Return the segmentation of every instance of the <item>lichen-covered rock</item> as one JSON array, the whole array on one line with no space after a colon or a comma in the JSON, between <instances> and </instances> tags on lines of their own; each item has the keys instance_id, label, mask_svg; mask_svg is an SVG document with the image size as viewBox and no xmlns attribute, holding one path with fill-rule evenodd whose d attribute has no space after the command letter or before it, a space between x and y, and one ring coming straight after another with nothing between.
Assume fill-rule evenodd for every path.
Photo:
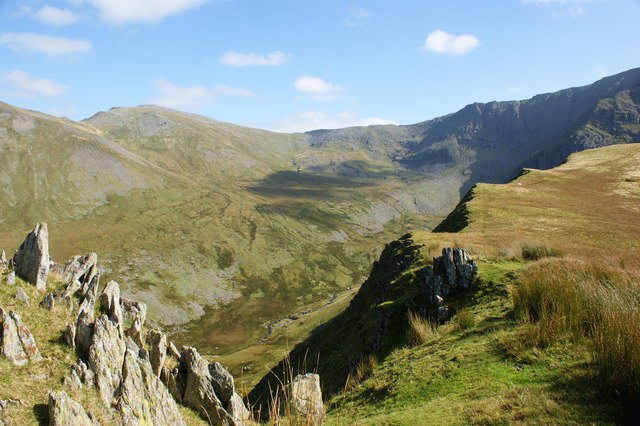
<instances>
[{"instance_id":1,"label":"lichen-covered rock","mask_svg":"<svg viewBox=\"0 0 640 426\"><path fill-rule=\"evenodd\" d=\"M41 306L50 311L54 310L55 304L55 298L54 293L50 293L44 297L40 303Z\"/></svg>"},{"instance_id":2,"label":"lichen-covered rock","mask_svg":"<svg viewBox=\"0 0 640 426\"><path fill-rule=\"evenodd\" d=\"M151 365L148 360L143 360L133 351L127 350L125 356L122 372L122 381L117 408L121 412L124 424L185 425L178 410L176 403L169 393L167 389L152 370Z\"/></svg>"},{"instance_id":3,"label":"lichen-covered rock","mask_svg":"<svg viewBox=\"0 0 640 426\"><path fill-rule=\"evenodd\" d=\"M73 323L68 323L65 330L64 335L64 340L67 345L72 348L75 348L76 332L76 325Z\"/></svg>"},{"instance_id":4,"label":"lichen-covered rock","mask_svg":"<svg viewBox=\"0 0 640 426\"><path fill-rule=\"evenodd\" d=\"M173 341L170 341L167 350L167 355L174 357L177 360L181 359L180 358L180 351L178 351Z\"/></svg>"},{"instance_id":5,"label":"lichen-covered rock","mask_svg":"<svg viewBox=\"0 0 640 426\"><path fill-rule=\"evenodd\" d=\"M201 357L195 348L189 347L184 347L181 356L181 360L180 369L186 376L185 388L183 394L182 403L198 411L203 418L211 423L222 423L235 424L234 420L226 410L221 401L214 390L213 381L209 372L209 362Z\"/></svg>"},{"instance_id":6,"label":"lichen-covered rock","mask_svg":"<svg viewBox=\"0 0 640 426\"><path fill-rule=\"evenodd\" d=\"M16 281L15 276L15 271L11 271L6 277L6 283L9 285L15 285Z\"/></svg>"},{"instance_id":7,"label":"lichen-covered rock","mask_svg":"<svg viewBox=\"0 0 640 426\"><path fill-rule=\"evenodd\" d=\"M46 284L49 269L48 232L47 223L40 223L29 233L19 248L14 257L15 269L16 274L28 282L35 285L38 290L45 290Z\"/></svg>"},{"instance_id":8,"label":"lichen-covered rock","mask_svg":"<svg viewBox=\"0 0 640 426\"><path fill-rule=\"evenodd\" d=\"M161 331L152 329L148 331L146 338L149 352L149 357L153 371L159 377L166 358L167 346L166 342L167 342L166 334L162 333Z\"/></svg>"},{"instance_id":9,"label":"lichen-covered rock","mask_svg":"<svg viewBox=\"0 0 640 426\"><path fill-rule=\"evenodd\" d=\"M2 354L15 365L25 365L28 361L27 355L23 349L15 322L1 307L0 310L0 318L2 321Z\"/></svg>"},{"instance_id":10,"label":"lichen-covered rock","mask_svg":"<svg viewBox=\"0 0 640 426\"><path fill-rule=\"evenodd\" d=\"M0 255L0 272L5 270L8 269L8 263L5 252L3 249Z\"/></svg>"},{"instance_id":11,"label":"lichen-covered rock","mask_svg":"<svg viewBox=\"0 0 640 426\"><path fill-rule=\"evenodd\" d=\"M325 414L325 409L322 398L322 394L320 384L320 377L316 374L308 373L304 375L299 375L294 378L291 384L291 400L292 408L305 418L304 424L308 424L319 425L323 423Z\"/></svg>"},{"instance_id":12,"label":"lichen-covered rock","mask_svg":"<svg viewBox=\"0 0 640 426\"><path fill-rule=\"evenodd\" d=\"M93 422L81 405L73 400L63 391L57 392L50 392L49 397L48 409L49 415L49 426L65 426L69 425L78 426L94 426Z\"/></svg>"},{"instance_id":13,"label":"lichen-covered rock","mask_svg":"<svg viewBox=\"0 0 640 426\"><path fill-rule=\"evenodd\" d=\"M78 359L76 364L72 365L70 369L70 374L66 376L64 380L66 385L73 389L85 387L92 387L94 384L94 376L93 372L82 360Z\"/></svg>"},{"instance_id":14,"label":"lichen-covered rock","mask_svg":"<svg viewBox=\"0 0 640 426\"><path fill-rule=\"evenodd\" d=\"M18 287L15 297L27 306L29 306L30 300L30 298L24 291L21 287Z\"/></svg>"},{"instance_id":15,"label":"lichen-covered rock","mask_svg":"<svg viewBox=\"0 0 640 426\"><path fill-rule=\"evenodd\" d=\"M97 272L97 253L90 253L86 255L77 255L71 258L63 267L62 278L63 282L67 283L67 290L70 294L74 294L79 290L87 283L89 283Z\"/></svg>"},{"instance_id":16,"label":"lichen-covered rock","mask_svg":"<svg viewBox=\"0 0 640 426\"><path fill-rule=\"evenodd\" d=\"M89 364L95 375L96 384L103 400L108 406L112 405L115 394L121 383L121 372L126 346L124 341L120 336L117 325L104 314L95 321L93 334L89 351Z\"/></svg>"},{"instance_id":17,"label":"lichen-covered rock","mask_svg":"<svg viewBox=\"0 0 640 426\"><path fill-rule=\"evenodd\" d=\"M226 408L231 400L232 397L235 392L234 380L232 375L218 362L209 363L209 374L211 375L212 381L216 394Z\"/></svg>"},{"instance_id":18,"label":"lichen-covered rock","mask_svg":"<svg viewBox=\"0 0 640 426\"><path fill-rule=\"evenodd\" d=\"M118 283L114 281L110 281L106 286L99 298L101 307L103 308L109 317L118 327L120 338L124 338L123 321L123 317L120 299L120 289Z\"/></svg>"},{"instance_id":19,"label":"lichen-covered rock","mask_svg":"<svg viewBox=\"0 0 640 426\"><path fill-rule=\"evenodd\" d=\"M32 334L26 326L22 321L20 316L14 312L10 312L9 315L13 320L15 324L20 341L22 345L24 351L30 360L33 362L41 361L43 359L36 345L35 339Z\"/></svg>"},{"instance_id":20,"label":"lichen-covered rock","mask_svg":"<svg viewBox=\"0 0 640 426\"><path fill-rule=\"evenodd\" d=\"M75 333L75 339L74 341L76 350L80 356L85 356L88 352L92 342L92 337L94 333L94 318L95 300L89 297L85 297L79 308L76 322Z\"/></svg>"}]
</instances>

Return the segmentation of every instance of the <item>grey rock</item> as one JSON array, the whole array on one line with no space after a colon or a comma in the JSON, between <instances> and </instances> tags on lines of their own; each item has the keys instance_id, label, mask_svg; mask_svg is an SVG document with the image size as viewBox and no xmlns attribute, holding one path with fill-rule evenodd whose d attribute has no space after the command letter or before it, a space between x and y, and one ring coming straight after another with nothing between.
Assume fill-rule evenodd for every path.
<instances>
[{"instance_id":1,"label":"grey rock","mask_svg":"<svg viewBox=\"0 0 640 426\"><path fill-rule=\"evenodd\" d=\"M28 282L36 286L37 290L45 290L46 284L49 269L48 232L47 224L43 222L37 225L27 236L19 248L15 256L15 270L16 274Z\"/></svg>"},{"instance_id":2,"label":"grey rock","mask_svg":"<svg viewBox=\"0 0 640 426\"><path fill-rule=\"evenodd\" d=\"M50 293L44 297L40 303L41 306L50 311L54 309L55 305L55 300L54 293Z\"/></svg>"},{"instance_id":3,"label":"grey rock","mask_svg":"<svg viewBox=\"0 0 640 426\"><path fill-rule=\"evenodd\" d=\"M73 294L82 288L84 284L90 282L97 271L96 267L97 263L97 253L90 253L86 255L77 255L73 257L63 266L62 277L63 282L67 283L67 291L71 294Z\"/></svg>"},{"instance_id":4,"label":"grey rock","mask_svg":"<svg viewBox=\"0 0 640 426\"><path fill-rule=\"evenodd\" d=\"M122 372L122 381L117 408L121 413L124 425L140 425L144 424L165 425L185 425L174 400L167 389L152 370L151 365L148 361L140 359L134 351L127 350L125 356Z\"/></svg>"},{"instance_id":5,"label":"grey rock","mask_svg":"<svg viewBox=\"0 0 640 426\"><path fill-rule=\"evenodd\" d=\"M15 285L16 281L15 276L15 271L11 271L6 277L6 283L9 285Z\"/></svg>"},{"instance_id":6,"label":"grey rock","mask_svg":"<svg viewBox=\"0 0 640 426\"><path fill-rule=\"evenodd\" d=\"M6 270L8 268L8 264L5 252L3 249L0 255L0 271Z\"/></svg>"},{"instance_id":7,"label":"grey rock","mask_svg":"<svg viewBox=\"0 0 640 426\"><path fill-rule=\"evenodd\" d=\"M158 330L152 330L154 329L148 331L146 339L149 349L149 357L153 371L159 377L166 358L167 346L167 338L165 334Z\"/></svg>"},{"instance_id":8,"label":"grey rock","mask_svg":"<svg viewBox=\"0 0 640 426\"><path fill-rule=\"evenodd\" d=\"M95 424L81 405L73 400L63 391L51 392L49 396L48 410L49 414L49 426L65 426L69 425L78 426L92 426Z\"/></svg>"},{"instance_id":9,"label":"grey rock","mask_svg":"<svg viewBox=\"0 0 640 426\"><path fill-rule=\"evenodd\" d=\"M242 424L247 421L251 418L251 413L246 407L243 400L238 394L234 392L230 400L227 410L231 416L237 424Z\"/></svg>"},{"instance_id":10,"label":"grey rock","mask_svg":"<svg viewBox=\"0 0 640 426\"><path fill-rule=\"evenodd\" d=\"M15 297L27 306L29 306L30 300L30 298L24 291L21 287L18 287Z\"/></svg>"},{"instance_id":11,"label":"grey rock","mask_svg":"<svg viewBox=\"0 0 640 426\"><path fill-rule=\"evenodd\" d=\"M323 403L320 382L320 377L316 374L308 373L304 375L299 375L294 378L291 384L291 400L292 408L298 412L305 419L304 424L322 425L325 415L325 408Z\"/></svg>"},{"instance_id":12,"label":"grey rock","mask_svg":"<svg viewBox=\"0 0 640 426\"><path fill-rule=\"evenodd\" d=\"M80 292L82 298L91 298L95 300L97 296L97 292L99 287L100 276L99 272L92 275L91 279L84 284Z\"/></svg>"},{"instance_id":13,"label":"grey rock","mask_svg":"<svg viewBox=\"0 0 640 426\"><path fill-rule=\"evenodd\" d=\"M118 283L114 281L110 281L106 286L99 298L100 304L110 318L118 327L120 337L124 339L123 320L123 316L120 299L120 289Z\"/></svg>"},{"instance_id":14,"label":"grey rock","mask_svg":"<svg viewBox=\"0 0 640 426\"><path fill-rule=\"evenodd\" d=\"M1 307L0 310L0 316L3 324L2 337L2 354L15 365L25 365L28 361L27 355L23 349L15 322Z\"/></svg>"},{"instance_id":15,"label":"grey rock","mask_svg":"<svg viewBox=\"0 0 640 426\"><path fill-rule=\"evenodd\" d=\"M68 323L65 330L64 335L64 340L67 345L72 348L75 348L76 334L76 325L73 323Z\"/></svg>"},{"instance_id":16,"label":"grey rock","mask_svg":"<svg viewBox=\"0 0 640 426\"><path fill-rule=\"evenodd\" d=\"M81 379L80 379L75 371L71 371L69 375L64 377L64 383L69 389L74 390L82 388L82 384Z\"/></svg>"},{"instance_id":17,"label":"grey rock","mask_svg":"<svg viewBox=\"0 0 640 426\"><path fill-rule=\"evenodd\" d=\"M208 368L216 394L219 398L225 407L227 407L235 391L234 380L232 375L218 362L209 363Z\"/></svg>"},{"instance_id":18,"label":"grey rock","mask_svg":"<svg viewBox=\"0 0 640 426\"><path fill-rule=\"evenodd\" d=\"M125 322L126 321L133 322L137 319L140 323L140 327L143 327L146 319L147 307L145 303L130 300L125 298L121 298L121 304Z\"/></svg>"},{"instance_id":19,"label":"grey rock","mask_svg":"<svg viewBox=\"0 0 640 426\"><path fill-rule=\"evenodd\" d=\"M33 362L41 361L43 358L38 349L34 338L32 334L26 326L22 321L20 316L14 312L9 313L15 324L20 341L22 345L24 351L30 360Z\"/></svg>"},{"instance_id":20,"label":"grey rock","mask_svg":"<svg viewBox=\"0 0 640 426\"><path fill-rule=\"evenodd\" d=\"M94 386L94 373L82 360L78 359L76 364L72 365L70 369L70 375L68 376L73 383L79 388L84 386L88 388ZM65 378L66 383L67 378Z\"/></svg>"},{"instance_id":21,"label":"grey rock","mask_svg":"<svg viewBox=\"0 0 640 426\"><path fill-rule=\"evenodd\" d=\"M117 325L104 314L95 320L94 330L89 351L89 366L93 370L97 387L103 400L107 406L113 405L115 394L121 383L121 372L126 346L124 341L120 336Z\"/></svg>"},{"instance_id":22,"label":"grey rock","mask_svg":"<svg viewBox=\"0 0 640 426\"><path fill-rule=\"evenodd\" d=\"M79 308L76 324L75 335L75 347L79 355L83 357L87 355L92 342L92 338L94 331L94 317L95 301L94 299L85 297Z\"/></svg>"},{"instance_id":23,"label":"grey rock","mask_svg":"<svg viewBox=\"0 0 640 426\"><path fill-rule=\"evenodd\" d=\"M177 360L181 359L180 358L180 353L177 349L173 341L171 341L168 346L167 351L167 355L174 357Z\"/></svg>"},{"instance_id":24,"label":"grey rock","mask_svg":"<svg viewBox=\"0 0 640 426\"><path fill-rule=\"evenodd\" d=\"M139 355L140 351L140 347L129 337L125 340L126 348L126 349L131 351Z\"/></svg>"},{"instance_id":25,"label":"grey rock","mask_svg":"<svg viewBox=\"0 0 640 426\"><path fill-rule=\"evenodd\" d=\"M183 379L183 376L179 374L178 368L174 368L167 376L167 387L169 391L175 400L177 402L182 404L185 386L185 383Z\"/></svg>"}]
</instances>

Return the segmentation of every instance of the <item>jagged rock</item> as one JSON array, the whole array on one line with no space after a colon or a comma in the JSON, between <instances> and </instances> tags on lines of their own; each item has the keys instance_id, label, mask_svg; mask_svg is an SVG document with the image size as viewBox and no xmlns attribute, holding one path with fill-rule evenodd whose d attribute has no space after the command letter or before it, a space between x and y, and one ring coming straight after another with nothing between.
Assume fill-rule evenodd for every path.
<instances>
[{"instance_id":1,"label":"jagged rock","mask_svg":"<svg viewBox=\"0 0 640 426\"><path fill-rule=\"evenodd\" d=\"M63 282L67 283L67 291L72 295L83 287L84 283L89 283L96 273L97 255L96 253L90 253L86 255L77 255L73 257L63 266L62 277Z\"/></svg>"},{"instance_id":2,"label":"jagged rock","mask_svg":"<svg viewBox=\"0 0 640 426\"><path fill-rule=\"evenodd\" d=\"M8 264L5 252L3 249L0 255L0 271L2 271L8 269Z\"/></svg>"},{"instance_id":3,"label":"jagged rock","mask_svg":"<svg viewBox=\"0 0 640 426\"><path fill-rule=\"evenodd\" d=\"M159 377L166 358L167 345L166 344L167 340L166 335L158 330L149 330L146 337L147 344L149 345L149 357L153 371Z\"/></svg>"},{"instance_id":4,"label":"jagged rock","mask_svg":"<svg viewBox=\"0 0 640 426\"><path fill-rule=\"evenodd\" d=\"M211 423L225 423L234 424L235 420L231 416L226 410L214 389L213 380L209 371L209 362L201 357L195 348L189 347L185 347L181 355L181 363L180 368L186 376L186 380L182 403L198 411L203 418Z\"/></svg>"},{"instance_id":5,"label":"jagged rock","mask_svg":"<svg viewBox=\"0 0 640 426\"><path fill-rule=\"evenodd\" d=\"M15 269L16 274L25 280L35 285L38 290L44 290L46 287L46 282L49 270L48 231L47 224L43 222L37 225L27 236L14 257Z\"/></svg>"},{"instance_id":6,"label":"jagged rock","mask_svg":"<svg viewBox=\"0 0 640 426\"><path fill-rule=\"evenodd\" d=\"M82 388L82 383L76 372L77 371L71 371L69 375L64 377L64 383L69 389L73 390Z\"/></svg>"},{"instance_id":7,"label":"jagged rock","mask_svg":"<svg viewBox=\"0 0 640 426\"><path fill-rule=\"evenodd\" d=\"M139 355L140 351L140 349L138 345L130 338L127 338L125 342L126 346L126 349L132 351L137 354Z\"/></svg>"},{"instance_id":8,"label":"jagged rock","mask_svg":"<svg viewBox=\"0 0 640 426\"><path fill-rule=\"evenodd\" d=\"M55 305L55 300L54 293L50 293L44 297L40 303L44 308L50 311L54 309Z\"/></svg>"},{"instance_id":9,"label":"jagged rock","mask_svg":"<svg viewBox=\"0 0 640 426\"><path fill-rule=\"evenodd\" d=\"M174 368L168 375L166 384L169 391L175 400L179 403L183 404L183 398L185 386L184 376L180 374L178 368Z\"/></svg>"},{"instance_id":10,"label":"jagged rock","mask_svg":"<svg viewBox=\"0 0 640 426\"><path fill-rule=\"evenodd\" d=\"M92 275L91 279L85 282L85 283L80 291L80 294L83 299L89 297L96 301L97 296L97 292L99 287L100 275L101 274L97 273Z\"/></svg>"},{"instance_id":11,"label":"jagged rock","mask_svg":"<svg viewBox=\"0 0 640 426\"><path fill-rule=\"evenodd\" d=\"M123 317L120 299L120 289L118 283L114 281L110 281L106 286L99 298L101 307L103 308L111 320L117 325L121 339L124 338L123 321Z\"/></svg>"},{"instance_id":12,"label":"jagged rock","mask_svg":"<svg viewBox=\"0 0 640 426\"><path fill-rule=\"evenodd\" d=\"M22 321L20 316L13 311L9 313L15 324L20 341L22 345L24 351L28 357L32 362L36 362L42 360L42 356L37 348L35 340L32 334Z\"/></svg>"},{"instance_id":13,"label":"jagged rock","mask_svg":"<svg viewBox=\"0 0 640 426\"><path fill-rule=\"evenodd\" d=\"M89 364L95 375L96 384L103 400L108 406L112 406L114 396L121 383L121 372L126 346L124 341L120 336L117 325L104 314L95 321L93 334L89 351Z\"/></svg>"},{"instance_id":14,"label":"jagged rock","mask_svg":"<svg viewBox=\"0 0 640 426\"><path fill-rule=\"evenodd\" d=\"M76 325L73 323L68 323L65 330L64 335L64 340L67 345L72 348L76 347L75 343L76 339Z\"/></svg>"},{"instance_id":15,"label":"jagged rock","mask_svg":"<svg viewBox=\"0 0 640 426\"><path fill-rule=\"evenodd\" d=\"M319 425L323 423L325 414L325 408L322 399L319 374L308 373L304 375L299 375L294 378L291 384L291 400L292 408L305 418L304 424L308 424Z\"/></svg>"},{"instance_id":16,"label":"jagged rock","mask_svg":"<svg viewBox=\"0 0 640 426\"><path fill-rule=\"evenodd\" d=\"M173 341L171 341L168 346L167 351L167 355L174 357L177 360L181 359L180 358L180 353L177 349Z\"/></svg>"},{"instance_id":17,"label":"jagged rock","mask_svg":"<svg viewBox=\"0 0 640 426\"><path fill-rule=\"evenodd\" d=\"M146 318L147 308L146 304L142 302L131 301L131 300L125 298L121 298L121 303L125 322L126 321L134 322L136 319L140 319L140 327L143 326Z\"/></svg>"},{"instance_id":18,"label":"jagged rock","mask_svg":"<svg viewBox=\"0 0 640 426\"><path fill-rule=\"evenodd\" d=\"M232 375L218 362L209 363L208 369L212 379L212 383L216 394L226 408L231 400L232 397L235 392L234 380Z\"/></svg>"},{"instance_id":19,"label":"jagged rock","mask_svg":"<svg viewBox=\"0 0 640 426\"><path fill-rule=\"evenodd\" d=\"M1 307L0 310L0 315L3 324L2 341L2 353L7 358L15 365L25 365L28 361L27 355L23 349L15 322Z\"/></svg>"},{"instance_id":20,"label":"jagged rock","mask_svg":"<svg viewBox=\"0 0 640 426\"><path fill-rule=\"evenodd\" d=\"M72 365L70 369L70 374L64 380L66 385L73 389L85 387L92 387L94 383L94 373L82 360L78 359L76 364Z\"/></svg>"},{"instance_id":21,"label":"jagged rock","mask_svg":"<svg viewBox=\"0 0 640 426\"><path fill-rule=\"evenodd\" d=\"M95 300L89 297L85 297L84 301L80 305L76 323L75 334L75 344L76 350L80 356L85 356L88 352L92 342L92 338L94 331L94 318Z\"/></svg>"},{"instance_id":22,"label":"jagged rock","mask_svg":"<svg viewBox=\"0 0 640 426\"><path fill-rule=\"evenodd\" d=\"M227 410L236 423L241 424L251 418L251 413L246 407L243 400L238 394L234 392L227 408Z\"/></svg>"},{"instance_id":23,"label":"jagged rock","mask_svg":"<svg viewBox=\"0 0 640 426\"><path fill-rule=\"evenodd\" d=\"M148 360L141 360L134 351L127 350L125 356L122 372L122 384L120 390L120 396L117 407L121 413L124 425L133 424L186 425L179 412L176 403L164 385L154 373Z\"/></svg>"},{"instance_id":24,"label":"jagged rock","mask_svg":"<svg viewBox=\"0 0 640 426\"><path fill-rule=\"evenodd\" d=\"M141 320L137 317L133 322L130 328L125 331L125 336L132 339L138 346L143 347L144 343L142 337L142 331Z\"/></svg>"},{"instance_id":25,"label":"jagged rock","mask_svg":"<svg viewBox=\"0 0 640 426\"><path fill-rule=\"evenodd\" d=\"M15 271L11 271L6 277L6 283L9 285L15 285L16 281L15 280Z\"/></svg>"},{"instance_id":26,"label":"jagged rock","mask_svg":"<svg viewBox=\"0 0 640 426\"><path fill-rule=\"evenodd\" d=\"M29 306L30 298L24 291L21 287L18 287L15 297L27 306Z\"/></svg>"},{"instance_id":27,"label":"jagged rock","mask_svg":"<svg viewBox=\"0 0 640 426\"><path fill-rule=\"evenodd\" d=\"M49 392L49 399L48 407L49 417L49 426L65 426L69 425L78 426L93 426L94 423L81 405L73 400L63 391L57 392Z\"/></svg>"}]
</instances>

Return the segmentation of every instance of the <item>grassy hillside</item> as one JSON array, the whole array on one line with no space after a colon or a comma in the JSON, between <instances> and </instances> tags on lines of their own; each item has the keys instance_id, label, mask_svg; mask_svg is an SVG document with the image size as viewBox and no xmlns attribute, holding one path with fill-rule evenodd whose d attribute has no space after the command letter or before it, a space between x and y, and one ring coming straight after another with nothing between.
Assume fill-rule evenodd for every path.
<instances>
[{"instance_id":1,"label":"grassy hillside","mask_svg":"<svg viewBox=\"0 0 640 426\"><path fill-rule=\"evenodd\" d=\"M351 424L356 418L359 424L468 423L540 422L545 423L617 423L634 413L628 410L640 396L640 361L635 355L640 347L634 324L640 312L640 258L638 246L640 239L640 144L594 149L572 155L565 164L551 170L530 170L506 185L478 184L448 221L462 230L455 233L417 231L389 244L346 311L312 332L311 337L296 346L287 361L271 369L279 375L291 365L294 371L319 371L329 404L329 422ZM444 246L466 247L478 262L479 274L473 289L456 296L454 316L436 329L418 318L411 319L409 311L418 311L417 289L424 278L421 271ZM366 351L376 322L382 313L392 312L380 349ZM249 395L253 402L262 403L268 380L274 388L277 382L270 373Z\"/></svg>"}]
</instances>

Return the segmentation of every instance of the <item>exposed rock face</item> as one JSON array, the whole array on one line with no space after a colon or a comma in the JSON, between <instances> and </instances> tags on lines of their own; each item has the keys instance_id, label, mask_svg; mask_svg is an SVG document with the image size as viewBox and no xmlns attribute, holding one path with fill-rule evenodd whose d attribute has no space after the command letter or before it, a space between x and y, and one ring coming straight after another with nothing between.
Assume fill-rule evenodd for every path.
<instances>
[{"instance_id":1,"label":"exposed rock face","mask_svg":"<svg viewBox=\"0 0 640 426\"><path fill-rule=\"evenodd\" d=\"M88 352L91 345L93 332L94 332L94 316L95 300L89 297L85 297L84 301L80 305L75 328L74 342L77 351L80 356L85 356Z\"/></svg>"},{"instance_id":2,"label":"exposed rock face","mask_svg":"<svg viewBox=\"0 0 640 426\"><path fill-rule=\"evenodd\" d=\"M20 286L17 290L16 293L16 298L27 306L29 306L30 299L29 297Z\"/></svg>"},{"instance_id":3,"label":"exposed rock face","mask_svg":"<svg viewBox=\"0 0 640 426\"><path fill-rule=\"evenodd\" d=\"M15 285L15 271L11 271L6 277L6 283L9 285Z\"/></svg>"},{"instance_id":4,"label":"exposed rock face","mask_svg":"<svg viewBox=\"0 0 640 426\"><path fill-rule=\"evenodd\" d=\"M122 371L122 383L120 391L120 396L117 407L122 414L124 424L136 424L185 425L178 410L176 403L173 399L164 385L153 371L148 360L142 360L135 351L127 350Z\"/></svg>"},{"instance_id":5,"label":"exposed rock face","mask_svg":"<svg viewBox=\"0 0 640 426\"><path fill-rule=\"evenodd\" d=\"M316 374L308 373L304 375L299 375L294 378L291 384L291 399L292 409L296 410L305 419L304 424L315 425L320 425L324 422L325 410L322 398L320 383L320 377Z\"/></svg>"},{"instance_id":6,"label":"exposed rock face","mask_svg":"<svg viewBox=\"0 0 640 426\"><path fill-rule=\"evenodd\" d=\"M49 396L48 410L49 414L49 426L65 426L69 425L78 426L94 426L93 422L81 405L73 400L63 391L51 392Z\"/></svg>"},{"instance_id":7,"label":"exposed rock face","mask_svg":"<svg viewBox=\"0 0 640 426\"><path fill-rule=\"evenodd\" d=\"M20 316L14 312L10 312L10 316L13 320L15 324L20 341L22 345L24 351L30 360L34 362L42 360L42 357L36 345L35 339L32 334L29 330L23 323Z\"/></svg>"},{"instance_id":8,"label":"exposed rock face","mask_svg":"<svg viewBox=\"0 0 640 426\"><path fill-rule=\"evenodd\" d=\"M433 267L427 266L424 271L425 277L424 285L419 290L426 296L428 304L437 308L437 313L436 317L438 321L445 319L451 312L445 301L446 296L458 290L464 290L469 288L473 282L474 277L478 269L475 263L464 249L452 248L443 248L442 252L442 256L433 258Z\"/></svg>"},{"instance_id":9,"label":"exposed rock face","mask_svg":"<svg viewBox=\"0 0 640 426\"><path fill-rule=\"evenodd\" d=\"M48 229L46 223L40 223L29 233L19 248L14 258L15 268L16 274L25 280L35 285L38 290L44 290L46 286L46 282L49 270Z\"/></svg>"},{"instance_id":10,"label":"exposed rock face","mask_svg":"<svg viewBox=\"0 0 640 426\"><path fill-rule=\"evenodd\" d=\"M196 349L191 347L184 347L181 355L179 372L169 378L170 387L176 385L174 391L179 391L176 381L181 375L186 376L182 398L182 403L198 411L202 417L212 423L240 424L250 416L245 406L244 411L239 405L242 401L234 396L233 379L219 363L213 365L199 355ZM215 377L210 374L213 370Z\"/></svg>"},{"instance_id":11,"label":"exposed rock face","mask_svg":"<svg viewBox=\"0 0 640 426\"><path fill-rule=\"evenodd\" d=\"M124 356L126 347L125 343L121 338L116 324L105 315L101 315L95 322L91 344L89 351L89 364L95 375L96 384L103 400L108 406L112 405L115 394L121 383L121 368L124 361Z\"/></svg>"},{"instance_id":12,"label":"exposed rock face","mask_svg":"<svg viewBox=\"0 0 640 426\"><path fill-rule=\"evenodd\" d=\"M123 321L122 307L120 301L120 291L118 283L114 281L110 281L100 295L100 305L106 312L109 317L118 327L120 338L124 338Z\"/></svg>"},{"instance_id":13,"label":"exposed rock face","mask_svg":"<svg viewBox=\"0 0 640 426\"><path fill-rule=\"evenodd\" d=\"M93 372L82 360L78 359L77 363L71 366L69 376L65 376L64 383L72 389L75 389L85 387L92 387L94 384L94 376Z\"/></svg>"},{"instance_id":14,"label":"exposed rock face","mask_svg":"<svg viewBox=\"0 0 640 426\"><path fill-rule=\"evenodd\" d=\"M0 272L5 270L8 269L8 263L5 252L3 249L0 255Z\"/></svg>"},{"instance_id":15,"label":"exposed rock face","mask_svg":"<svg viewBox=\"0 0 640 426\"><path fill-rule=\"evenodd\" d=\"M166 335L158 330L149 330L147 334L147 342L149 349L149 357L154 374L159 377L166 357L167 349L167 340Z\"/></svg>"},{"instance_id":16,"label":"exposed rock face","mask_svg":"<svg viewBox=\"0 0 640 426\"><path fill-rule=\"evenodd\" d=\"M62 277L63 281L67 283L67 291L72 294L81 289L84 283L89 283L97 272L96 266L97 264L97 253L90 253L86 255L76 255L67 262L63 268Z\"/></svg>"},{"instance_id":17,"label":"exposed rock face","mask_svg":"<svg viewBox=\"0 0 640 426\"><path fill-rule=\"evenodd\" d=\"M22 347L15 322L1 307L0 310L0 316L3 324L2 337L2 353L7 358L15 365L24 365L28 362L28 358Z\"/></svg>"},{"instance_id":18,"label":"exposed rock face","mask_svg":"<svg viewBox=\"0 0 640 426\"><path fill-rule=\"evenodd\" d=\"M132 323L131 327L125 331L125 335L132 338L140 347L144 347L144 342L142 340L142 328L145 322L147 309L146 304L139 302L134 302L127 299L121 298L121 303L124 319L126 321L131 321Z\"/></svg>"}]
</instances>

